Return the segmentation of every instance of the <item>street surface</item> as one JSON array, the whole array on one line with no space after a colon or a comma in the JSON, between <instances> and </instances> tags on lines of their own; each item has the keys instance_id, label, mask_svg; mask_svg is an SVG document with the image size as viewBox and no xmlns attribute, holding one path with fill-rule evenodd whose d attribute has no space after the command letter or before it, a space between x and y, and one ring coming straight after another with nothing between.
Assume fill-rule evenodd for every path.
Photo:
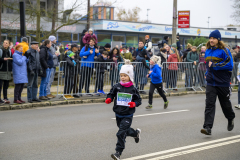
<instances>
[{"instance_id":1,"label":"street surface","mask_svg":"<svg viewBox=\"0 0 240 160\"><path fill-rule=\"evenodd\" d=\"M0 112L0 159L3 160L111 160L110 155L115 152L116 136L117 128L114 114L112 110L113 102L109 105L105 104L87 104L77 105L57 106ZM212 132L212 136L207 136L200 133L203 124L205 103L205 95L197 95L192 95L168 97L169 102L169 108L163 109L163 99L153 99L153 110L146 110L147 100L143 100L143 104L136 111L132 126L134 128L140 128L142 131L140 143L136 144L133 138L127 138L126 148L123 153L121 159L126 160L145 159L152 160L156 159L183 160L240 160L240 110L234 109L236 114L235 123L235 127L232 132L227 131L227 121L224 116L218 101L216 110L215 123ZM231 98L233 105L237 103L237 93L233 93Z\"/></svg>"}]
</instances>

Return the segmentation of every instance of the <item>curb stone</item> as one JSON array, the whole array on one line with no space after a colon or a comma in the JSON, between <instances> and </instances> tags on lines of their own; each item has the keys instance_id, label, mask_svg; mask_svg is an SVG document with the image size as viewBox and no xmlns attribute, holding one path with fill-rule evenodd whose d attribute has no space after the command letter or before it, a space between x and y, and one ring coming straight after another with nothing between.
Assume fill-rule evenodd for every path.
<instances>
[{"instance_id":1,"label":"curb stone","mask_svg":"<svg viewBox=\"0 0 240 160\"><path fill-rule=\"evenodd\" d=\"M49 101L37 103L27 103L19 105L17 104L5 105L1 105L0 107L0 111L14 110L21 109L27 109L37 107L55 106L59 105L76 104L96 103L103 103L105 102L105 98L101 98L97 99L88 99L82 100L78 99L74 100L54 101ZM194 92L188 92L170 93L165 93L166 97L173 96L181 96L191 94L205 94L205 91L198 91ZM144 99L148 99L149 97L149 95L141 95L141 98ZM154 94L153 97L156 98L160 98L160 95L158 94ZM232 92L238 92L238 89L233 89Z\"/></svg>"}]
</instances>

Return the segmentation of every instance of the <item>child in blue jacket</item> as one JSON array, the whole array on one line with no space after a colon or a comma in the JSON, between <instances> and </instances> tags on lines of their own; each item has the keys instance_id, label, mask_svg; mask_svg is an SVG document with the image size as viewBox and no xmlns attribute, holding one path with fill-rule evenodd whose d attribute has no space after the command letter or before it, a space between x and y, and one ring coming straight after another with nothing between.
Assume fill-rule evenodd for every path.
<instances>
[{"instance_id":1,"label":"child in blue jacket","mask_svg":"<svg viewBox=\"0 0 240 160\"><path fill-rule=\"evenodd\" d=\"M156 56L152 56L152 58L150 60L150 70L148 75L146 76L152 79L151 80L151 81L149 93L149 104L146 108L146 109L150 109L152 108L152 104L153 94L154 90L157 89L160 96L163 98L164 102L164 108L165 110L168 106L168 102L169 103L164 93L163 92L163 88L161 72L161 68L157 63L159 60L160 59Z\"/></svg>"}]
</instances>

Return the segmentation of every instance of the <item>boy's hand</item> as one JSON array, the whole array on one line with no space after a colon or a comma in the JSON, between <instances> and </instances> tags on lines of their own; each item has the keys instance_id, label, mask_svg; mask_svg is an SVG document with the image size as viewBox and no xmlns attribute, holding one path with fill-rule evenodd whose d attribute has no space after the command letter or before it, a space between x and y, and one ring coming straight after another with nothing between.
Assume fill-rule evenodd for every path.
<instances>
[{"instance_id":1,"label":"boy's hand","mask_svg":"<svg viewBox=\"0 0 240 160\"><path fill-rule=\"evenodd\" d=\"M111 98L107 98L105 102L106 104L110 104L112 102Z\"/></svg>"},{"instance_id":2,"label":"boy's hand","mask_svg":"<svg viewBox=\"0 0 240 160\"><path fill-rule=\"evenodd\" d=\"M128 105L130 105L129 108L133 108L136 107L136 103L134 102L129 102Z\"/></svg>"}]
</instances>

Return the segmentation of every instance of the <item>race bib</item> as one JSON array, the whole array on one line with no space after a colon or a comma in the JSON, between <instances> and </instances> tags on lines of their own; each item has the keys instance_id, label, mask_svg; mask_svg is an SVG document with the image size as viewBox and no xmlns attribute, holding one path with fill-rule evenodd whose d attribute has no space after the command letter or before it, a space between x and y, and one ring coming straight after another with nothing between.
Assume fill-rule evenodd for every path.
<instances>
[{"instance_id":1,"label":"race bib","mask_svg":"<svg viewBox=\"0 0 240 160\"><path fill-rule=\"evenodd\" d=\"M127 104L132 101L132 94L122 93L118 92L117 95L117 105L126 106L131 106Z\"/></svg>"}]
</instances>

